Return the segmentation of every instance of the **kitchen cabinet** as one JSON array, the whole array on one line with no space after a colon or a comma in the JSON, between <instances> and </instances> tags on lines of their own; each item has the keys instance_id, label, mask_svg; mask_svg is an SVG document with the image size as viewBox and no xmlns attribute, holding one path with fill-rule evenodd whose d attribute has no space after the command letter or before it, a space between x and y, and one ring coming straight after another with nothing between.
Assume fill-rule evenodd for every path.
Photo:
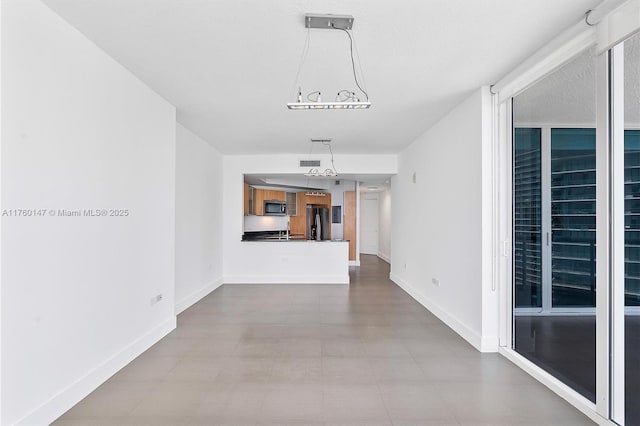
<instances>
[{"instance_id":1,"label":"kitchen cabinet","mask_svg":"<svg viewBox=\"0 0 640 426\"><path fill-rule=\"evenodd\" d=\"M286 195L285 191L262 189L255 188L253 201L254 213L256 215L264 215L264 201L279 201L286 202Z\"/></svg>"},{"instance_id":2,"label":"kitchen cabinet","mask_svg":"<svg viewBox=\"0 0 640 426\"><path fill-rule=\"evenodd\" d=\"M293 192L287 192L286 195L286 204L287 214L290 216L297 216L298 212L297 207L297 193Z\"/></svg>"},{"instance_id":3,"label":"kitchen cabinet","mask_svg":"<svg viewBox=\"0 0 640 426\"><path fill-rule=\"evenodd\" d=\"M244 183L244 215L255 215L255 188L251 186L248 183Z\"/></svg>"},{"instance_id":4,"label":"kitchen cabinet","mask_svg":"<svg viewBox=\"0 0 640 426\"><path fill-rule=\"evenodd\" d=\"M245 181L244 186L244 214L245 216L250 214L250 205L249 201L250 197L249 192L250 194L250 188L249 186Z\"/></svg>"},{"instance_id":5,"label":"kitchen cabinet","mask_svg":"<svg viewBox=\"0 0 640 426\"><path fill-rule=\"evenodd\" d=\"M264 200L269 201L279 201L286 202L286 193L285 191L275 190L264 190L265 192Z\"/></svg>"}]
</instances>

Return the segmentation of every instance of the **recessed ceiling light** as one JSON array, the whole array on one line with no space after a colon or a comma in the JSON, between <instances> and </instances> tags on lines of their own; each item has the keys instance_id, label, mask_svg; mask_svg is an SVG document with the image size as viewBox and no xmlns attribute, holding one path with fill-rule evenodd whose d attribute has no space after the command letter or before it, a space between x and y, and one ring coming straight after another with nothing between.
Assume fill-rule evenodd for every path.
<instances>
[{"instance_id":1,"label":"recessed ceiling light","mask_svg":"<svg viewBox=\"0 0 640 426\"><path fill-rule=\"evenodd\" d=\"M373 186L369 186L371 187L368 187L368 191L369 190L373 191L378 189L378 187Z\"/></svg>"}]
</instances>

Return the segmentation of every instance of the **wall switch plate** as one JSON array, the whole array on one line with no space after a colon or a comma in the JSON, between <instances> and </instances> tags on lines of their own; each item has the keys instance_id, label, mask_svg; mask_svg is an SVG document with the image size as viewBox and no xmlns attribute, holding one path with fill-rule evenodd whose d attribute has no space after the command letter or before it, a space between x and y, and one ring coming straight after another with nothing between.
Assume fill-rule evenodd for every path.
<instances>
[{"instance_id":1,"label":"wall switch plate","mask_svg":"<svg viewBox=\"0 0 640 426\"><path fill-rule=\"evenodd\" d=\"M412 176L412 181L414 184L417 183L417 175L415 171Z\"/></svg>"},{"instance_id":2,"label":"wall switch plate","mask_svg":"<svg viewBox=\"0 0 640 426\"><path fill-rule=\"evenodd\" d=\"M434 284L434 285L439 287L440 285L440 281L436 278L432 278L432 284Z\"/></svg>"}]
</instances>

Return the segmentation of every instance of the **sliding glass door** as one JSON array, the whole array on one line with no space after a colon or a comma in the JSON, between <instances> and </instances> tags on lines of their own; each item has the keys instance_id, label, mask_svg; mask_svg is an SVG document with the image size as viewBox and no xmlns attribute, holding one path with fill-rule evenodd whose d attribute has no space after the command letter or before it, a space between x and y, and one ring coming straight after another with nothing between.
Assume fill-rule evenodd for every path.
<instances>
[{"instance_id":1,"label":"sliding glass door","mask_svg":"<svg viewBox=\"0 0 640 426\"><path fill-rule=\"evenodd\" d=\"M513 98L511 147L513 244L512 249L512 348L592 402L600 415L626 426L640 425L640 33L602 54L586 51Z\"/></svg>"},{"instance_id":2,"label":"sliding glass door","mask_svg":"<svg viewBox=\"0 0 640 426\"><path fill-rule=\"evenodd\" d=\"M513 99L513 238L513 346L516 351L562 381L593 402L596 395L596 310L596 172L595 57L592 52L586 52Z\"/></svg>"}]
</instances>

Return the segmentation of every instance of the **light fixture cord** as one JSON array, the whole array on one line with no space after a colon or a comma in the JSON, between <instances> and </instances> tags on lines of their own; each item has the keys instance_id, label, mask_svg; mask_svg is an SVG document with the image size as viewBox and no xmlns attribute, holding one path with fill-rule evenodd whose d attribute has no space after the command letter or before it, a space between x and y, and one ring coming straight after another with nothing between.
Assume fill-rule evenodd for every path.
<instances>
[{"instance_id":1,"label":"light fixture cord","mask_svg":"<svg viewBox=\"0 0 640 426\"><path fill-rule=\"evenodd\" d=\"M310 43L310 28L307 28L307 33L304 44L299 65L295 79L291 91L291 96L295 99L295 90L298 85L299 77L306 60L308 54Z\"/></svg>"},{"instance_id":2,"label":"light fixture cord","mask_svg":"<svg viewBox=\"0 0 640 426\"><path fill-rule=\"evenodd\" d=\"M313 141L311 141L310 146L309 154L308 156L309 160L311 160L311 156L313 149ZM310 170L306 177L306 184L307 190L309 187L309 177L310 179L309 173L310 175L311 170Z\"/></svg>"},{"instance_id":3,"label":"light fixture cord","mask_svg":"<svg viewBox=\"0 0 640 426\"><path fill-rule=\"evenodd\" d=\"M331 146L331 142L326 142L322 141L323 145L328 146L330 152L331 158L331 162L333 171L337 176L337 171L334 164L334 157Z\"/></svg>"},{"instance_id":4,"label":"light fixture cord","mask_svg":"<svg viewBox=\"0 0 640 426\"><path fill-rule=\"evenodd\" d=\"M343 28L335 27L337 26L332 25L332 28L344 31L348 36L350 41L350 56L352 64L352 68L354 79L355 82L357 86L365 96L368 103L369 97L367 93L361 86L358 81L356 71L353 49L353 39L349 31Z\"/></svg>"},{"instance_id":5,"label":"light fixture cord","mask_svg":"<svg viewBox=\"0 0 640 426\"><path fill-rule=\"evenodd\" d=\"M358 68L360 77L362 81L362 83L364 87L368 87L361 62L359 53L358 48L356 33L352 31L353 42L355 54L358 64Z\"/></svg>"}]
</instances>

